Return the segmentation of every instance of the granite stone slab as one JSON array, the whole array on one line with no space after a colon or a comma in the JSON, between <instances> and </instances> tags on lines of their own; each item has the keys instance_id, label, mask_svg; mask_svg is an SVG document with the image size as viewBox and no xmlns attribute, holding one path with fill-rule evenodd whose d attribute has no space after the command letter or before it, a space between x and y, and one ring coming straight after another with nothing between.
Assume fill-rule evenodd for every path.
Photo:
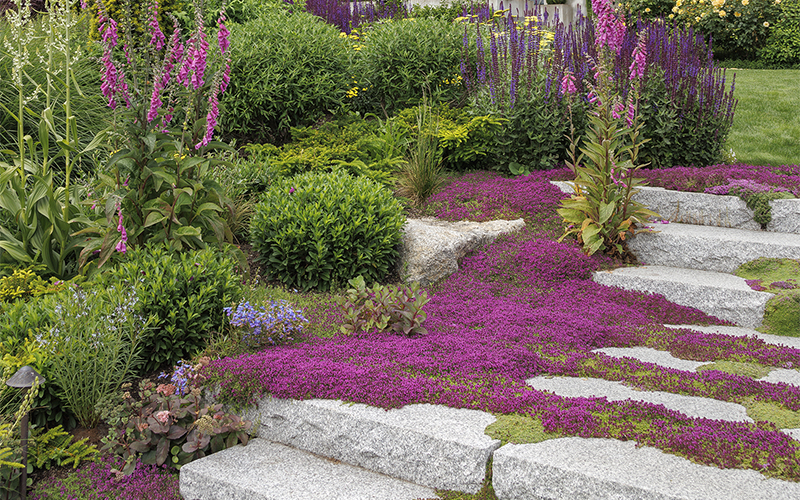
<instances>
[{"instance_id":1,"label":"granite stone slab","mask_svg":"<svg viewBox=\"0 0 800 500\"><path fill-rule=\"evenodd\" d=\"M754 422L747 414L745 407L738 404L709 398L683 395L659 391L639 391L626 386L619 382L595 378L561 377L538 376L526 380L526 384L540 391L548 391L564 397L603 397L610 401L621 401L630 400L662 405L667 408L684 414L690 417L743 422Z\"/></svg>"},{"instance_id":2,"label":"granite stone slab","mask_svg":"<svg viewBox=\"0 0 800 500\"><path fill-rule=\"evenodd\" d=\"M772 219L767 226L768 231L800 234L800 199L784 199L780 200L774 200L770 201Z\"/></svg>"},{"instance_id":3,"label":"granite stone slab","mask_svg":"<svg viewBox=\"0 0 800 500\"><path fill-rule=\"evenodd\" d=\"M712 362L701 362L677 358L668 352L646 347L637 347L624 348L610 347L592 350L613 357L622 358L627 357L669 368L686 371L696 371L698 367Z\"/></svg>"},{"instance_id":4,"label":"granite stone slab","mask_svg":"<svg viewBox=\"0 0 800 500\"><path fill-rule=\"evenodd\" d=\"M689 325L675 325L665 324L664 326L671 328L680 328L689 329L703 333L716 333L720 334L744 337L751 336L756 337L770 344L800 349L800 337L788 337L762 333L751 328L732 326L723 326L713 325L709 326Z\"/></svg>"},{"instance_id":5,"label":"granite stone slab","mask_svg":"<svg viewBox=\"0 0 800 500\"><path fill-rule=\"evenodd\" d=\"M180 494L187 500L410 500L424 498L437 498L434 489L414 484L289 447L257 437L246 446L236 446L186 464L180 469Z\"/></svg>"},{"instance_id":6,"label":"granite stone slab","mask_svg":"<svg viewBox=\"0 0 800 500\"><path fill-rule=\"evenodd\" d=\"M558 500L620 500L625 499L648 500L795 500L800 497L800 484L766 477L753 470L723 469L698 464L651 447L636 448L635 442L605 439L570 437L523 445L507 444L495 452L493 463L493 487L499 500L515 500L549 499Z\"/></svg>"},{"instance_id":7,"label":"granite stone slab","mask_svg":"<svg viewBox=\"0 0 800 500\"><path fill-rule=\"evenodd\" d=\"M651 265L635 267L621 268L610 271L598 271L593 274L594 281L600 284L631 290L660 294L674 303L686 306L694 307L710 315L733 322L740 326L756 327L761 325L766 304L773 294L752 290L743 279L730 274L708 271Z\"/></svg>"},{"instance_id":8,"label":"granite stone slab","mask_svg":"<svg viewBox=\"0 0 800 500\"><path fill-rule=\"evenodd\" d=\"M743 264L761 257L800 259L800 235L796 234L779 233L674 223L651 225L658 232L640 233L630 239L628 243L630 249L643 264L731 273Z\"/></svg>"},{"instance_id":9,"label":"granite stone slab","mask_svg":"<svg viewBox=\"0 0 800 500\"><path fill-rule=\"evenodd\" d=\"M259 403L257 410L251 409L244 417L260 423L257 436L428 487L474 493L482 487L486 465L492 453L501 443L484 434L485 428L496 420L492 415L481 411L424 404L408 405L399 409L386 410L361 404L350 404L335 400L311 400L301 401L266 398Z\"/></svg>"}]
</instances>

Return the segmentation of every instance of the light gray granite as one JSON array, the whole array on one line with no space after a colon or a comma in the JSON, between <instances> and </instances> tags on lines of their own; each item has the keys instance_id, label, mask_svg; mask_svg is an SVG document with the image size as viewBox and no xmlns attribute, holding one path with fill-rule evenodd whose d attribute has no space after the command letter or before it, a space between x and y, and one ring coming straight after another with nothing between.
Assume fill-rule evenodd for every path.
<instances>
[{"instance_id":1,"label":"light gray granite","mask_svg":"<svg viewBox=\"0 0 800 500\"><path fill-rule=\"evenodd\" d=\"M742 337L753 336L758 338L770 344L800 349L800 337L787 337L762 333L751 328L731 326L721 326L713 325L709 326L689 325L673 325L667 324L663 326L674 328L682 328L689 329L703 333L715 333Z\"/></svg>"},{"instance_id":2,"label":"light gray granite","mask_svg":"<svg viewBox=\"0 0 800 500\"><path fill-rule=\"evenodd\" d=\"M492 453L501 443L484 434L485 428L496 420L492 415L481 411L424 404L408 405L399 409L386 410L361 404L350 404L335 400L312 400L301 401L267 398L260 401L257 410L251 408L244 417L260 423L257 436L428 487L474 493L482 487L486 465Z\"/></svg>"},{"instance_id":3,"label":"light gray granite","mask_svg":"<svg viewBox=\"0 0 800 500\"><path fill-rule=\"evenodd\" d=\"M655 364L664 367L687 371L695 371L699 367L706 364L710 364L712 362L701 362L677 358L668 352L646 347L630 347L626 348L606 347L607 348L596 349L592 351L605 354L609 356L620 358L628 357Z\"/></svg>"},{"instance_id":4,"label":"light gray granite","mask_svg":"<svg viewBox=\"0 0 800 500\"><path fill-rule=\"evenodd\" d=\"M680 412L690 417L743 422L754 422L747 415L745 407L738 404L708 398L682 395L658 391L639 391L626 386L621 383L597 378L557 377L538 376L526 380L526 384L540 391L548 391L564 397L603 397L610 401L621 401L630 400L662 405L666 408Z\"/></svg>"},{"instance_id":5,"label":"light gray granite","mask_svg":"<svg viewBox=\"0 0 800 500\"><path fill-rule=\"evenodd\" d=\"M800 235L796 234L779 233L674 223L651 225L656 232L642 232L629 240L629 247L642 264L732 273L741 265L760 257L800 259Z\"/></svg>"},{"instance_id":6,"label":"light gray granite","mask_svg":"<svg viewBox=\"0 0 800 500\"><path fill-rule=\"evenodd\" d=\"M800 441L800 429L781 429L781 431L785 433L790 435L793 439Z\"/></svg>"},{"instance_id":7,"label":"light gray granite","mask_svg":"<svg viewBox=\"0 0 800 500\"><path fill-rule=\"evenodd\" d=\"M599 271L594 273L593 280L600 284L631 290L660 294L672 302L686 306L694 307L710 315L733 322L738 325L753 328L761 325L766 304L773 294L752 290L743 279L730 274L655 265L621 268L610 271Z\"/></svg>"},{"instance_id":8,"label":"light gray granite","mask_svg":"<svg viewBox=\"0 0 800 500\"><path fill-rule=\"evenodd\" d=\"M800 371L793 369L787 369L775 368L765 377L758 379L760 381L774 383L783 383L797 387L800 387Z\"/></svg>"},{"instance_id":9,"label":"light gray granite","mask_svg":"<svg viewBox=\"0 0 800 500\"><path fill-rule=\"evenodd\" d=\"M725 227L759 231L762 227L753 218L753 211L748 208L743 200L736 196L725 196L668 190L656 187L642 187L632 198L643 204L660 215L664 219L674 222L710 226Z\"/></svg>"},{"instance_id":10,"label":"light gray granite","mask_svg":"<svg viewBox=\"0 0 800 500\"><path fill-rule=\"evenodd\" d=\"M422 498L438 498L433 489L414 484L289 447L263 439L254 439L246 446L236 446L186 464L180 469L180 493L186 500L410 500Z\"/></svg>"},{"instance_id":11,"label":"light gray granite","mask_svg":"<svg viewBox=\"0 0 800 500\"><path fill-rule=\"evenodd\" d=\"M423 286L428 286L450 275L458 270L458 261L468 253L494 241L500 235L522 229L525 224L523 219L490 221L481 223L468 221L450 222L430 218L408 219L404 227L397 271L406 282L418 282Z\"/></svg>"},{"instance_id":12,"label":"light gray granite","mask_svg":"<svg viewBox=\"0 0 800 500\"><path fill-rule=\"evenodd\" d=\"M673 222L709 226L714 226L758 231L762 228L753 218L753 211L748 208L743 200L736 196L726 196L675 191L657 187L640 187L632 198L659 214L664 219ZM772 219L767 226L767 231L800 234L800 198L770 201ZM570 194L574 192L571 182L552 181L563 193Z\"/></svg>"},{"instance_id":13,"label":"light gray granite","mask_svg":"<svg viewBox=\"0 0 800 500\"><path fill-rule=\"evenodd\" d=\"M697 464L683 458L649 447L636 448L634 441L570 437L523 445L507 444L495 452L493 463L493 486L499 500L565 499L576 500L626 499L647 500L681 499L686 500L795 500L800 497L800 484L766 477L753 470L723 469Z\"/></svg>"},{"instance_id":14,"label":"light gray granite","mask_svg":"<svg viewBox=\"0 0 800 500\"><path fill-rule=\"evenodd\" d=\"M772 215L772 219L767 226L768 231L800 234L800 199L783 199L781 200L774 200L770 202Z\"/></svg>"}]
</instances>

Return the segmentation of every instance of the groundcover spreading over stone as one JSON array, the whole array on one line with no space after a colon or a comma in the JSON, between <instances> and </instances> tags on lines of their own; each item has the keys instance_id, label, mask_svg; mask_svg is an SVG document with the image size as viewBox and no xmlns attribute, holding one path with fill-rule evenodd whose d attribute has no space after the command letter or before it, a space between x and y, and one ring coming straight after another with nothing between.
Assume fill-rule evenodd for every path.
<instances>
[{"instance_id":1,"label":"groundcover spreading over stone","mask_svg":"<svg viewBox=\"0 0 800 500\"><path fill-rule=\"evenodd\" d=\"M670 303L661 297L605 287L591 281L591 271L613 264L605 257L586 257L574 243L555 243L560 230L555 208L563 195L548 182L553 173L536 173L512 180L480 172L459 178L429 200L429 210L448 220L526 217L526 230L503 238L475 255L464 257L460 270L429 291L427 337L409 338L377 332L315 340L292 346L270 348L255 354L212 362L205 371L220 387L220 398L229 403L250 404L258 397L339 399L390 408L412 403L430 403L533 418L549 436L609 437L632 441L720 467L750 468L781 478L800 481L800 445L771 422L731 422L689 417L659 405L628 401L611 403L601 398L566 398L532 389L524 381L537 375L588 376L618 380L635 387L710 397L740 403L757 402L790 412L800 411L800 390L786 384L765 382L718 371L683 371L592 352L596 348L647 346L672 352L675 356L702 361L728 360L784 368L800 367L800 350L765 344L763 340L664 328L662 324L725 324L696 310Z\"/></svg>"}]
</instances>

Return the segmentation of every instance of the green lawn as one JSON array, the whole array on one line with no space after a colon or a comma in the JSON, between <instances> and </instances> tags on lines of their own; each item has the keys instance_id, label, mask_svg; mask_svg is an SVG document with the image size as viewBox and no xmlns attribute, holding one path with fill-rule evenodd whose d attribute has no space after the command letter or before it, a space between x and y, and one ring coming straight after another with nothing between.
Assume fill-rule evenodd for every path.
<instances>
[{"instance_id":1,"label":"green lawn","mask_svg":"<svg viewBox=\"0 0 800 500\"><path fill-rule=\"evenodd\" d=\"M735 95L739 101L734 119L734 123L727 142L726 149L732 148L739 163L757 165L765 165L800 164L800 70L735 70L729 69L727 73L729 81L735 73Z\"/></svg>"}]
</instances>

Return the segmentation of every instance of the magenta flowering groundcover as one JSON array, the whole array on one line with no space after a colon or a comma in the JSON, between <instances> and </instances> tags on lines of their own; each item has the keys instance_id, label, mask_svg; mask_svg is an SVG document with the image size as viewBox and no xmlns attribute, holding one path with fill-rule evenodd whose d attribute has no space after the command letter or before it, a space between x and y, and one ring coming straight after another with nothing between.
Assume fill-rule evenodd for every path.
<instances>
[{"instance_id":1,"label":"magenta flowering groundcover","mask_svg":"<svg viewBox=\"0 0 800 500\"><path fill-rule=\"evenodd\" d=\"M222 400L246 406L262 395L300 399L316 398L339 399L393 409L410 403L427 403L482 410L499 414L521 414L541 420L547 432L586 437L611 437L660 448L698 462L723 467L750 468L784 479L800 480L800 445L770 422L736 423L689 417L658 405L628 401L615 403L595 398L566 398L534 390L524 380L540 374L597 377L622 381L635 387L709 397L735 402L760 401L791 411L800 411L800 390L785 384L772 384L717 371L685 372L627 359L619 359L592 352L595 348L645 346L670 351L674 356L701 361L728 360L788 368L800 366L800 350L766 344L758 339L667 329L662 324L725 324L703 312L670 303L662 297L606 287L592 282L591 272L614 264L602 256L586 257L574 243L556 243L562 229L555 210L564 195L547 181L565 173L556 171L509 179L482 172L458 177L428 201L429 212L447 220L479 220L525 217L527 226L522 232L501 238L475 255L464 257L460 270L429 291L427 337L405 338L388 333L370 332L358 336L315 339L298 345L270 348L256 354L214 361L204 370L220 386Z\"/></svg>"}]
</instances>

